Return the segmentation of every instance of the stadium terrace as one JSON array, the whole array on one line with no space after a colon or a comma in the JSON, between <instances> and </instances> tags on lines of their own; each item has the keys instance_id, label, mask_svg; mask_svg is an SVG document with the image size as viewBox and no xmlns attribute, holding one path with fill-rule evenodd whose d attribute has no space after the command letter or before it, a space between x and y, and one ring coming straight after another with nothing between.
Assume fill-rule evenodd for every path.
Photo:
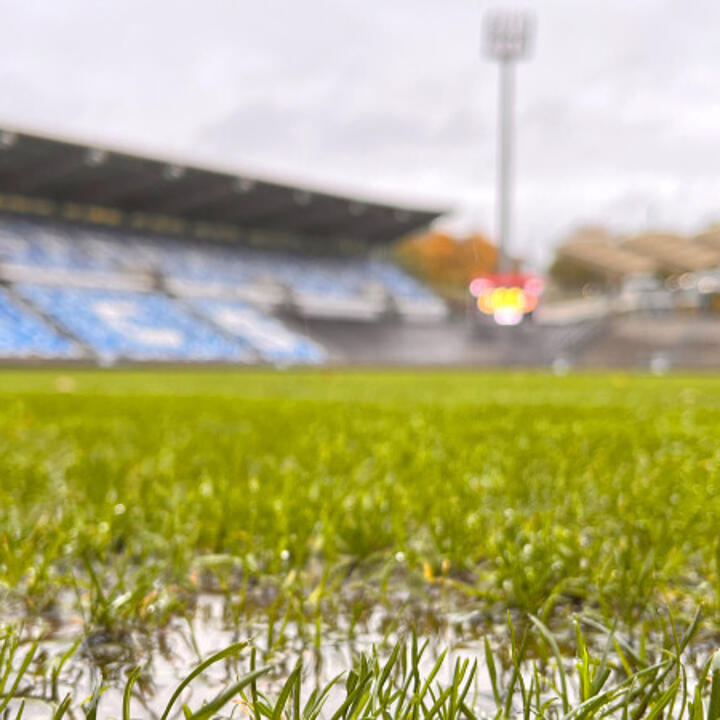
<instances>
[{"instance_id":1,"label":"stadium terrace","mask_svg":"<svg viewBox=\"0 0 720 720\"><path fill-rule=\"evenodd\" d=\"M1 130L0 139L0 358L108 362L127 361L316 364L332 360L334 348L307 335L307 323L314 319L373 322L390 316L402 320L445 317L445 303L388 259L387 247L395 240L432 222L440 212L391 206L7 130Z\"/></svg>"}]
</instances>

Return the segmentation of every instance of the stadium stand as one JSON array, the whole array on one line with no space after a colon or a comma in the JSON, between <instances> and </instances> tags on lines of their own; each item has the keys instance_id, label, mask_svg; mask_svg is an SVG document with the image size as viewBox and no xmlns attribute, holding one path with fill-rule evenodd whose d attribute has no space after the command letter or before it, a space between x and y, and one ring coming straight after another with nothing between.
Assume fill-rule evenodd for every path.
<instances>
[{"instance_id":1,"label":"stadium stand","mask_svg":"<svg viewBox=\"0 0 720 720\"><path fill-rule=\"evenodd\" d=\"M281 323L241 301L209 299L194 299L191 304L198 312L242 342L252 347L263 360L279 365L296 364L320 364L326 361L327 353L320 345L305 337L291 331Z\"/></svg>"},{"instance_id":2,"label":"stadium stand","mask_svg":"<svg viewBox=\"0 0 720 720\"><path fill-rule=\"evenodd\" d=\"M715 251L720 260L720 229L716 226L712 226L705 231L697 235L693 239L693 243L708 248Z\"/></svg>"},{"instance_id":3,"label":"stadium stand","mask_svg":"<svg viewBox=\"0 0 720 720\"><path fill-rule=\"evenodd\" d=\"M8 295L7 291L0 289L0 357L5 358L71 358L79 357L81 353L78 347Z\"/></svg>"},{"instance_id":4,"label":"stadium stand","mask_svg":"<svg viewBox=\"0 0 720 720\"><path fill-rule=\"evenodd\" d=\"M186 312L170 298L156 293L139 293L126 291L19 284L16 289L22 296L87 345L103 360L108 362L120 359L136 360L249 362L253 359L249 347L230 341Z\"/></svg>"},{"instance_id":5,"label":"stadium stand","mask_svg":"<svg viewBox=\"0 0 720 720\"><path fill-rule=\"evenodd\" d=\"M375 261L371 263L370 268L371 273L386 289L399 313L410 318L443 318L447 313L447 309L443 301L413 278L402 271L397 267L386 262Z\"/></svg>"},{"instance_id":6,"label":"stadium stand","mask_svg":"<svg viewBox=\"0 0 720 720\"><path fill-rule=\"evenodd\" d=\"M655 275L659 268L657 261L631 249L619 246L611 234L602 228L590 227L576 229L556 250L556 255L552 273L563 284L583 284L591 279L610 285L620 284L628 275L641 276Z\"/></svg>"},{"instance_id":7,"label":"stadium stand","mask_svg":"<svg viewBox=\"0 0 720 720\"><path fill-rule=\"evenodd\" d=\"M37 268L88 271L111 271L117 268L116 250L113 244L101 232L91 233L81 228L75 228L71 232L59 225L5 217L0 220L0 260L10 264Z\"/></svg>"},{"instance_id":8,"label":"stadium stand","mask_svg":"<svg viewBox=\"0 0 720 720\"><path fill-rule=\"evenodd\" d=\"M89 355L105 363L121 361L265 362L281 365L326 363L329 355L319 343L293 331L270 313L279 309L289 310L298 317L372 321L394 311L407 319L444 317L446 305L407 274L386 261L364 257L305 256L288 252L193 242L187 239L99 228L26 217L0 216L0 271L5 282L13 283L18 294L89 350ZM6 297L1 356L63 358L82 356L81 350L38 320L12 305Z\"/></svg>"},{"instance_id":9,"label":"stadium stand","mask_svg":"<svg viewBox=\"0 0 720 720\"><path fill-rule=\"evenodd\" d=\"M682 236L663 233L647 233L627 239L622 245L623 249L644 255L656 261L662 271L668 273L689 272L705 270L716 267L720 262L720 253L714 248L698 243L690 242Z\"/></svg>"},{"instance_id":10,"label":"stadium stand","mask_svg":"<svg viewBox=\"0 0 720 720\"><path fill-rule=\"evenodd\" d=\"M375 319L385 311L388 289L377 281L364 258L306 257L285 252L272 252L239 247L206 246L201 248L170 239L161 242L147 238L135 240L132 244L137 269L150 268L166 277L173 291L180 295L199 296L233 295L268 308L290 303L303 316L326 316L353 319Z\"/></svg>"},{"instance_id":11,"label":"stadium stand","mask_svg":"<svg viewBox=\"0 0 720 720\"><path fill-rule=\"evenodd\" d=\"M13 291L2 296L2 357L82 358L106 363L128 361L275 363L283 365L326 362L337 355L292 326L313 321L372 324L394 318L435 320L447 314L446 304L382 256L394 240L429 223L439 214L363 201L0 129L0 282Z\"/></svg>"}]
</instances>

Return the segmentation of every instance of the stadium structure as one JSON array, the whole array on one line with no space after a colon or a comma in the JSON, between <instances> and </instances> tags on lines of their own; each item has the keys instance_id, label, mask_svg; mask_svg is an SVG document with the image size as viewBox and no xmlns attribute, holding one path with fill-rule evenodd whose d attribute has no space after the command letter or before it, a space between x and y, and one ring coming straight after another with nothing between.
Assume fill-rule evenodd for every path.
<instances>
[{"instance_id":1,"label":"stadium structure","mask_svg":"<svg viewBox=\"0 0 720 720\"><path fill-rule=\"evenodd\" d=\"M648 366L652 363L707 367L720 365L720 231L715 227L691 240L665 234L617 238L595 228L575 233L558 248L553 273L560 285L567 279L575 295L561 301L543 300L530 320L515 328L495 328L481 322L475 304L468 303L465 315L450 313L446 302L391 260L394 242L431 224L441 212L395 206L294 186L0 128L0 362L116 364L145 362L294 365L354 364ZM589 283L594 288L589 297L577 292Z\"/></svg>"},{"instance_id":2,"label":"stadium structure","mask_svg":"<svg viewBox=\"0 0 720 720\"><path fill-rule=\"evenodd\" d=\"M438 321L448 313L444 302L388 259L387 249L396 239L430 224L439 214L356 199L4 129L0 133L0 356L6 360L71 361L106 364L156 361L295 365L353 360L353 344L372 326L366 342L394 344L404 325Z\"/></svg>"},{"instance_id":3,"label":"stadium structure","mask_svg":"<svg viewBox=\"0 0 720 720\"><path fill-rule=\"evenodd\" d=\"M575 348L573 360L579 364L665 367L671 366L716 368L720 363L720 247L718 226L711 226L706 231L690 237L664 232L647 232L629 236L616 236L602 227L586 227L577 229L556 248L555 260L550 272L553 284L568 296L575 295L573 300L546 304L541 314L543 322L563 323L576 329L586 328L585 339Z\"/></svg>"}]
</instances>

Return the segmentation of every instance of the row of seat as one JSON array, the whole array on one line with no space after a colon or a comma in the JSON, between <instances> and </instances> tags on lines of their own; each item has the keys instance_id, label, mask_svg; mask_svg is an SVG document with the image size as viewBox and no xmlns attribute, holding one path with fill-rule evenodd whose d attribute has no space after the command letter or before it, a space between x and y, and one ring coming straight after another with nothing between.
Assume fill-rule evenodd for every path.
<instances>
[{"instance_id":1,"label":"row of seat","mask_svg":"<svg viewBox=\"0 0 720 720\"><path fill-rule=\"evenodd\" d=\"M391 296L402 313L403 303L432 306L441 302L413 278L387 262L364 258L311 258L292 254L193 242L177 238L165 238L9 216L0 216L0 269L5 282L13 282L13 292L0 295L0 357L77 357L91 355L102 361L130 360L258 362L281 364L324 363L328 355L320 345L279 321L270 312L289 301L301 314L371 320L386 310L386 297Z\"/></svg>"},{"instance_id":2,"label":"row of seat","mask_svg":"<svg viewBox=\"0 0 720 720\"><path fill-rule=\"evenodd\" d=\"M244 302L212 299L194 299L187 302L204 317L210 319L214 324L235 337L241 339L252 347L263 360L276 364L322 364L327 358L327 354L321 346L301 334L292 331L276 319L263 313Z\"/></svg>"},{"instance_id":3,"label":"row of seat","mask_svg":"<svg viewBox=\"0 0 720 720\"><path fill-rule=\"evenodd\" d=\"M23 283L16 286L14 292L70 333L103 362L112 362L122 359L137 361L177 361L246 363L260 361L282 364L323 363L327 357L322 348L308 339L285 328L281 323L238 301L198 300L186 304L157 292L146 293L126 291L46 286ZM80 355L81 349L57 333L39 318L4 294L0 306L0 356L70 357Z\"/></svg>"},{"instance_id":4,"label":"row of seat","mask_svg":"<svg viewBox=\"0 0 720 720\"><path fill-rule=\"evenodd\" d=\"M391 264L380 260L353 258L306 257L284 252L273 252L212 244L203 245L178 238L161 238L85 227L64 225L41 221L5 217L0 219L0 262L39 268L99 272L152 270L176 279L212 283L226 283L235 286L264 282L281 284L300 296L346 299L374 293L386 293L400 301L438 302L437 298L421 284Z\"/></svg>"},{"instance_id":5,"label":"row of seat","mask_svg":"<svg viewBox=\"0 0 720 720\"><path fill-rule=\"evenodd\" d=\"M6 290L0 288L0 357L9 358L27 357L48 358L72 358L81 354L78 347L51 327L31 311L23 306L15 299L11 298Z\"/></svg>"}]
</instances>

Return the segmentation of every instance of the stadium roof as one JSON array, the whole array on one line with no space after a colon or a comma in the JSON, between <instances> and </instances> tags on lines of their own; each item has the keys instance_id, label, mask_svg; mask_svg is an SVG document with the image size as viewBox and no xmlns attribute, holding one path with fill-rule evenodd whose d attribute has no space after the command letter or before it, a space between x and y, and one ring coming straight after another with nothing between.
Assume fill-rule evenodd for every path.
<instances>
[{"instance_id":1,"label":"stadium roof","mask_svg":"<svg viewBox=\"0 0 720 720\"><path fill-rule=\"evenodd\" d=\"M287 233L319 239L347 238L374 244L387 243L427 225L440 215L441 211L411 209L356 199L163 160L143 157L99 147L58 140L0 128L0 193L65 203L113 208L126 213L140 213L176 217L188 222L215 223L275 233Z\"/></svg>"},{"instance_id":2,"label":"stadium roof","mask_svg":"<svg viewBox=\"0 0 720 720\"><path fill-rule=\"evenodd\" d=\"M605 228L589 226L577 229L557 250L557 257L574 261L606 276L616 278L635 273L643 274L656 272L658 268L657 262L652 258L622 248L618 246L609 232Z\"/></svg>"},{"instance_id":3,"label":"stadium roof","mask_svg":"<svg viewBox=\"0 0 720 720\"><path fill-rule=\"evenodd\" d=\"M654 273L657 269L657 264L655 260L610 244L586 242L576 242L563 245L557 251L558 257L570 259L580 263L606 275L618 277L634 273Z\"/></svg>"},{"instance_id":4,"label":"stadium roof","mask_svg":"<svg viewBox=\"0 0 720 720\"><path fill-rule=\"evenodd\" d=\"M625 241L621 247L626 250L647 256L655 260L662 269L667 272L687 272L698 271L717 267L720 260L720 254L718 250L706 245L691 242L681 236L662 233L649 233L633 237Z\"/></svg>"},{"instance_id":5,"label":"stadium roof","mask_svg":"<svg viewBox=\"0 0 720 720\"><path fill-rule=\"evenodd\" d=\"M693 238L693 242L703 246L708 247L717 251L720 251L720 227L712 227L707 230L697 235Z\"/></svg>"}]
</instances>

